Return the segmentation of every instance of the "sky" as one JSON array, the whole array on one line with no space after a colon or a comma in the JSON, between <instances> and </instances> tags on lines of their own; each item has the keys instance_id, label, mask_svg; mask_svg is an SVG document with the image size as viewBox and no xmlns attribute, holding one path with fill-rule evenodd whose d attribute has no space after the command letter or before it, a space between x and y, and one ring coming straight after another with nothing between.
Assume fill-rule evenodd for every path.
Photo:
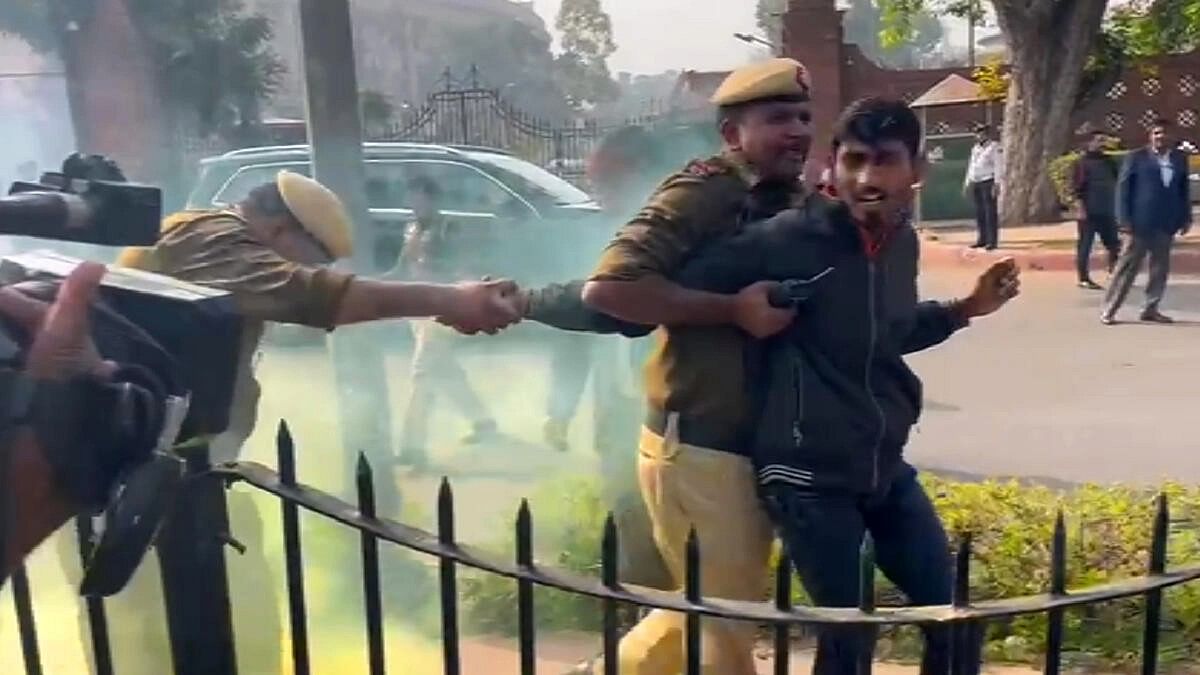
<instances>
[{"instance_id":1,"label":"sky","mask_svg":"<svg viewBox=\"0 0 1200 675\"><path fill-rule=\"evenodd\" d=\"M600 0L613 21L614 35L618 49L609 62L610 70L615 73L625 71L640 74L651 74L671 70L727 70L764 55L764 51L736 40L731 34L738 32L758 34L754 16L756 0ZM533 0L534 8L544 19L551 32L561 0ZM965 27L947 24L951 41L965 43Z\"/></svg>"},{"instance_id":2,"label":"sky","mask_svg":"<svg viewBox=\"0 0 1200 675\"><path fill-rule=\"evenodd\" d=\"M609 62L611 72L656 73L668 70L723 70L738 66L763 52L732 38L735 32L757 33L754 16L755 0L602 0L602 4L611 17L618 49ZM561 0L532 0L536 11L543 17L553 33L553 25Z\"/></svg>"}]
</instances>

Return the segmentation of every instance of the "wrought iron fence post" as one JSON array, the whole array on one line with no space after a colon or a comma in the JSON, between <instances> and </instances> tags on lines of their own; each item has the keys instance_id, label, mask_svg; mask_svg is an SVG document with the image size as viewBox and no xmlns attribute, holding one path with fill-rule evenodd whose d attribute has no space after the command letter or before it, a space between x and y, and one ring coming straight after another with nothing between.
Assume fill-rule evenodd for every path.
<instances>
[{"instance_id":1,"label":"wrought iron fence post","mask_svg":"<svg viewBox=\"0 0 1200 675\"><path fill-rule=\"evenodd\" d=\"M875 595L876 556L874 543L870 532L865 532L861 546L859 560L859 610L864 613L874 613L876 608ZM874 645L876 630L871 624L865 624L858 628L858 667L856 672L860 675L871 675L873 668Z\"/></svg>"},{"instance_id":2,"label":"wrought iron fence post","mask_svg":"<svg viewBox=\"0 0 1200 675\"><path fill-rule=\"evenodd\" d=\"M1152 675L1157 672L1162 610L1162 589L1156 589L1146 593L1145 625L1144 629L1142 671L1143 675ZM1166 494L1160 494L1157 499L1157 508L1153 528L1148 572L1150 576L1159 575L1165 571L1169 530L1169 510Z\"/></svg>"},{"instance_id":3,"label":"wrought iron fence post","mask_svg":"<svg viewBox=\"0 0 1200 675\"><path fill-rule=\"evenodd\" d=\"M159 535L157 549L175 675L235 675L237 671L227 572L224 555L225 538L220 535L228 531L224 478L209 473L208 450L206 446L188 457L186 467L187 478L173 512Z\"/></svg>"},{"instance_id":4,"label":"wrought iron fence post","mask_svg":"<svg viewBox=\"0 0 1200 675\"><path fill-rule=\"evenodd\" d=\"M952 624L951 632L951 672L955 675L974 675L979 672L981 666L983 634L983 625L976 620ZM955 561L955 578L952 597L952 605L957 609L966 609L970 607L970 563L972 552L972 534L966 531L960 540Z\"/></svg>"},{"instance_id":5,"label":"wrought iron fence post","mask_svg":"<svg viewBox=\"0 0 1200 675\"><path fill-rule=\"evenodd\" d=\"M1066 532L1063 512L1059 510L1056 517L1052 541L1051 558L1051 579L1049 593L1058 598L1066 593ZM1046 675L1057 675L1060 671L1063 645L1064 611L1060 608L1050 609L1048 616L1047 639L1044 671Z\"/></svg>"}]
</instances>

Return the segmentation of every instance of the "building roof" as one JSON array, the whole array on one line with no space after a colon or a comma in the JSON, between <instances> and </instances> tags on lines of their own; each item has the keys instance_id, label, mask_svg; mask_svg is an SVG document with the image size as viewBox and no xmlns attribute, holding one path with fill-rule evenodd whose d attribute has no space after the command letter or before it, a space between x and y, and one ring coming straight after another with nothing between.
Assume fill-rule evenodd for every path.
<instances>
[{"instance_id":1,"label":"building roof","mask_svg":"<svg viewBox=\"0 0 1200 675\"><path fill-rule=\"evenodd\" d=\"M979 102L985 100L981 95L980 86L976 83L953 72L934 85L911 103L910 108L929 108Z\"/></svg>"}]
</instances>

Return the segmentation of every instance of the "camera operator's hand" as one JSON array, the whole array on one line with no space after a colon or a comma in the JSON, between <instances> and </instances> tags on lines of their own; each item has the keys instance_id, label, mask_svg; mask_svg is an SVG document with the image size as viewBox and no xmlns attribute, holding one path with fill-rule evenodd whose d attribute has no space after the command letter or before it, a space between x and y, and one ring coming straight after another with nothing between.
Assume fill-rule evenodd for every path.
<instances>
[{"instance_id":1,"label":"camera operator's hand","mask_svg":"<svg viewBox=\"0 0 1200 675\"><path fill-rule=\"evenodd\" d=\"M95 263L83 263L67 277L53 303L46 303L29 297L10 287L0 288L0 313L23 328L30 343L26 359L26 373L38 379L64 379L83 373L107 378L113 373L114 365L100 358L90 335L89 306L97 292L105 267ZM0 515L7 518L8 539L0 554L0 583L27 553L69 519L78 508L62 491L47 460L44 448L29 426L18 430L12 442L7 484L0 486L0 493L6 494L14 513Z\"/></svg>"},{"instance_id":2,"label":"camera operator's hand","mask_svg":"<svg viewBox=\"0 0 1200 675\"><path fill-rule=\"evenodd\" d=\"M106 269L102 264L86 262L79 265L63 282L54 302L50 304L29 297L10 287L0 288L0 313L13 320L23 328L31 341L26 360L26 373L38 379L64 379L77 375L89 374L106 379L115 371L115 364L102 360L91 338L90 332L89 309Z\"/></svg>"}]
</instances>

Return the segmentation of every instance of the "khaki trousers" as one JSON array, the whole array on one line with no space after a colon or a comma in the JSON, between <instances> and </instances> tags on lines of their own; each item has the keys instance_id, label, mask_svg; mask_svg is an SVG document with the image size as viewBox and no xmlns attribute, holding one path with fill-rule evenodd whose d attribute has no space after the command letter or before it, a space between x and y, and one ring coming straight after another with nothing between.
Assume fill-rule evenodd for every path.
<instances>
[{"instance_id":1,"label":"khaki trousers","mask_svg":"<svg viewBox=\"0 0 1200 675\"><path fill-rule=\"evenodd\" d=\"M669 428L666 439L644 428L640 440L638 470L640 487L651 519L655 542L679 589L684 586L686 541L691 529L695 528L700 546L701 591L704 596L753 601L764 599L767 589L767 566L774 534L757 498L753 468L746 458L715 450L679 443ZM621 675L680 675L685 667L685 615L655 609L623 638L618 649ZM702 672L708 675L753 675L754 623L707 619L702 619Z\"/></svg>"}]
</instances>

